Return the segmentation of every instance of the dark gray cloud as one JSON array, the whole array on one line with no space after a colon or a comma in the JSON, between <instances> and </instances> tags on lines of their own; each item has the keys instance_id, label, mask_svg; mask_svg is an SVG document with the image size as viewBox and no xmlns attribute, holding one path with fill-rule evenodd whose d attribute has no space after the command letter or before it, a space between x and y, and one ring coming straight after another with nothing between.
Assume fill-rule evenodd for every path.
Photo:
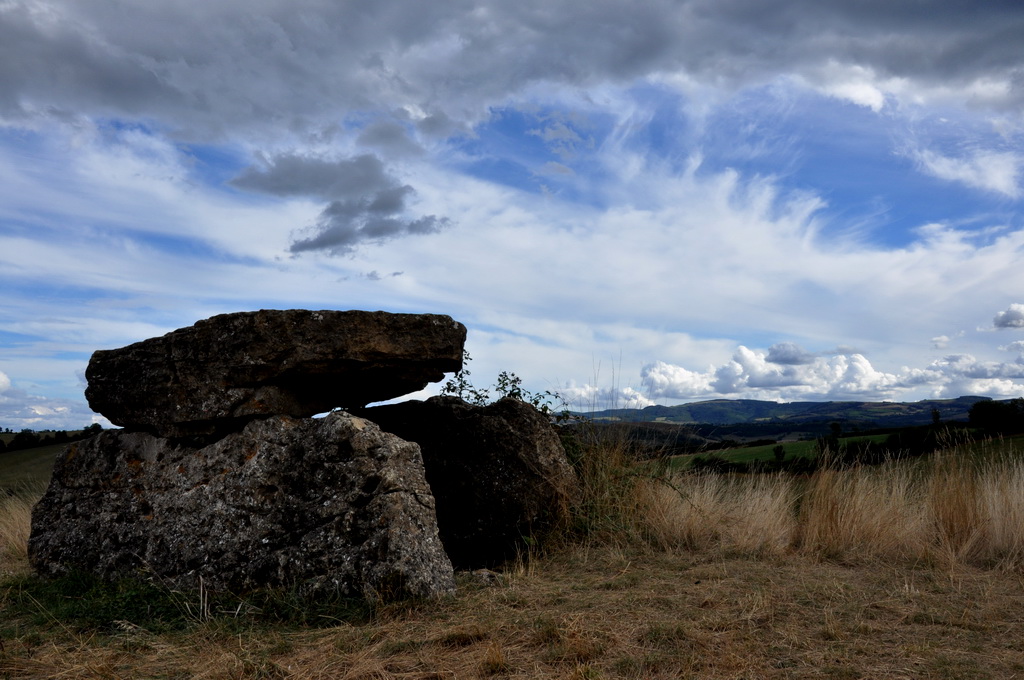
<instances>
[{"instance_id":1,"label":"dark gray cloud","mask_svg":"<svg viewBox=\"0 0 1024 680\"><path fill-rule=\"evenodd\" d=\"M999 329L1016 328L1024 328L1024 304L1012 303L1006 311L1003 311L996 314L993 320L994 326Z\"/></svg>"},{"instance_id":2,"label":"dark gray cloud","mask_svg":"<svg viewBox=\"0 0 1024 680\"><path fill-rule=\"evenodd\" d=\"M417 130L424 135L439 137L444 137L461 132L466 132L464 126L450 118L447 114L443 112L434 112L419 120L416 123Z\"/></svg>"},{"instance_id":3,"label":"dark gray cloud","mask_svg":"<svg viewBox=\"0 0 1024 680\"><path fill-rule=\"evenodd\" d=\"M0 6L0 115L17 116L27 110L49 114L83 110L95 115L110 113L137 115L163 108L162 104L175 96L153 72L143 68L131 57L114 49L109 43L71 23L56 22L41 7L15 2Z\"/></svg>"},{"instance_id":4,"label":"dark gray cloud","mask_svg":"<svg viewBox=\"0 0 1024 680\"><path fill-rule=\"evenodd\" d=\"M1018 2L846 0L608 0L584 3L552 3L545 0L420 3L325 3L314 0L268 0L257 5L241 0L122 4L101 0L14 0L0 6L0 112L10 117L54 109L78 111L88 116L127 115L154 120L181 135L231 137L259 130L303 135L319 133L351 112L392 112L411 106L428 115L423 128L485 115L488 107L540 82L575 85L627 79L659 72L679 72L716 85L740 84L783 74L814 74L828 62L870 68L880 75L906 78L910 83L954 88L979 79L1006 82L1007 91L993 94L991 105L1009 108L1024 101L1024 63L1020 38L1024 33L1024 15Z\"/></svg>"},{"instance_id":5,"label":"dark gray cloud","mask_svg":"<svg viewBox=\"0 0 1024 680\"><path fill-rule=\"evenodd\" d=\"M296 253L320 250L335 254L344 254L352 251L362 242L382 243L399 237L435 233L449 225L449 220L432 215L415 218L406 217L407 201L416 193L412 187L401 183L386 171L384 164L378 157L368 154L340 160L329 160L292 154L266 159L261 167L248 168L230 183L235 187L283 197L309 197L329 201L309 233L293 242L289 251Z\"/></svg>"},{"instance_id":6,"label":"dark gray cloud","mask_svg":"<svg viewBox=\"0 0 1024 680\"><path fill-rule=\"evenodd\" d=\"M350 253L362 242L382 243L399 237L436 233L449 226L450 220L431 215L412 220L376 215L361 206L355 207L336 203L328 206L320 216L312 236L296 240L289 249L294 253L321 250L337 255Z\"/></svg>"},{"instance_id":7,"label":"dark gray cloud","mask_svg":"<svg viewBox=\"0 0 1024 680\"><path fill-rule=\"evenodd\" d=\"M388 121L383 121L371 124L364 128L357 138L356 142L362 146L375 148L393 155L418 155L423 153L423 148L410 137L405 127L397 123Z\"/></svg>"},{"instance_id":8,"label":"dark gray cloud","mask_svg":"<svg viewBox=\"0 0 1024 680\"><path fill-rule=\"evenodd\" d=\"M292 197L305 196L331 200L347 197L355 198L384 191L393 191L399 188L396 180L386 172L384 164L376 155L368 154L337 160L332 160L295 154L283 154L266 160L261 165L248 168L230 182L237 188L256 191L282 197Z\"/></svg>"},{"instance_id":9,"label":"dark gray cloud","mask_svg":"<svg viewBox=\"0 0 1024 680\"><path fill-rule=\"evenodd\" d=\"M789 365L805 365L814 363L816 356L812 353L805 350L795 343L787 342L772 345L768 350L766 361L776 364Z\"/></svg>"}]
</instances>

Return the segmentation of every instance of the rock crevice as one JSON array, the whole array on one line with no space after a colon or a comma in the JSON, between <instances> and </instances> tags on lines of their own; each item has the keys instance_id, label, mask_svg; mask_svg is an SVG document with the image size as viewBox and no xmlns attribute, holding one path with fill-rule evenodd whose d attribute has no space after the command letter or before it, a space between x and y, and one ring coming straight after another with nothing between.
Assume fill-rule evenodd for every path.
<instances>
[{"instance_id":1,"label":"rock crevice","mask_svg":"<svg viewBox=\"0 0 1024 680\"><path fill-rule=\"evenodd\" d=\"M274 415L307 417L339 407L352 408L399 397L422 388L461 368L466 327L447 316L352 311L262 310L216 316L167 334L118 349L96 351L88 364L86 396L91 408L122 427L149 431L162 437L216 435L238 430L249 419Z\"/></svg>"}]
</instances>

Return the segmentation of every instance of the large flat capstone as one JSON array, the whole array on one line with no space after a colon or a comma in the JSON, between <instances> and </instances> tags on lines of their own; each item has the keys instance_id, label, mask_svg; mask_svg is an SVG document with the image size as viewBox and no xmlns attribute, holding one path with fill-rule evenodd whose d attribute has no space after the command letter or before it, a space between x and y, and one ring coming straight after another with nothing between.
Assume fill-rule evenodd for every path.
<instances>
[{"instance_id":1,"label":"large flat capstone","mask_svg":"<svg viewBox=\"0 0 1024 680\"><path fill-rule=\"evenodd\" d=\"M454 592L453 570L438 535L433 495L425 479L419 445L381 431L374 423L338 411L318 420L279 416L250 422L245 428L201 449L141 432L109 431L70 446L58 457L50 487L33 511L29 556L33 567L43 575L59 575L71 569L91 571L107 579L147 572L176 587L242 590L265 586L297 587L306 592L361 595L371 599L442 596Z\"/></svg>"},{"instance_id":2,"label":"large flat capstone","mask_svg":"<svg viewBox=\"0 0 1024 680\"><path fill-rule=\"evenodd\" d=\"M96 351L88 364L86 396L92 409L123 427L148 431L164 437L221 434L240 429L248 419L280 414L304 418L336 408L355 408L413 393L461 368L467 328L446 315L350 311L262 310L215 316L179 330L118 349Z\"/></svg>"}]
</instances>

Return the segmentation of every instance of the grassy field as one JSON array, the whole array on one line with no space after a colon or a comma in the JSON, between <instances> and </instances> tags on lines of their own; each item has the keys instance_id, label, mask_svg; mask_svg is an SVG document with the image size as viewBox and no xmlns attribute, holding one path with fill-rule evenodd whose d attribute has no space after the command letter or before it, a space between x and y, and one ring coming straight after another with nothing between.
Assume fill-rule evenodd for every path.
<instances>
[{"instance_id":1,"label":"grassy field","mask_svg":"<svg viewBox=\"0 0 1024 680\"><path fill-rule=\"evenodd\" d=\"M994 453L1004 453L1011 454L1016 451L1024 451L1024 434L995 440L963 441L951 442L951 447L971 455L990 455ZM774 456L773 450L780 444L768 444L749 447L739 447L728 449L711 451L697 455L718 457L729 462L748 463L758 461L771 461ZM814 459L817 454L817 443L811 440L782 442L786 459L797 458ZM843 437L840 441L844 444L868 441L882 445L890 435L886 434L873 435ZM685 470L694 456L690 455L682 455L672 457L671 464L676 469Z\"/></svg>"},{"instance_id":2,"label":"grassy field","mask_svg":"<svg viewBox=\"0 0 1024 680\"><path fill-rule=\"evenodd\" d=\"M673 456L670 462L671 467L681 471L688 468L695 455L699 455L704 457L713 456L729 462L742 463L749 463L757 461L770 461L774 459L774 449L781 444L774 443L764 445L741 447L710 451L699 454ZM817 443L811 439L806 441L791 441L781 442L785 452L785 459L801 458L814 459L817 455ZM849 443L861 441L884 442L888 435L883 434L843 438L842 443Z\"/></svg>"},{"instance_id":3,"label":"grassy field","mask_svg":"<svg viewBox=\"0 0 1024 680\"><path fill-rule=\"evenodd\" d=\"M56 456L65 448L66 444L59 444L15 451L0 453L0 490L16 488L26 484L48 483Z\"/></svg>"},{"instance_id":4,"label":"grassy field","mask_svg":"<svg viewBox=\"0 0 1024 680\"><path fill-rule=\"evenodd\" d=\"M800 479L776 475L724 476L676 473L660 478L626 460L614 444L587 451L578 466L585 489L569 526L545 551L507 566L488 584L472 572L458 574L459 593L449 600L374 606L349 601L320 606L286 599L215 599L204 593L169 592L152 583L100 587L93 582L43 582L29 575L24 550L31 494L5 499L0 509L0 677L7 678L581 678L1010 678L1024 674L1024 459L993 445L974 450L954 449L932 459L867 468L825 469Z\"/></svg>"}]
</instances>

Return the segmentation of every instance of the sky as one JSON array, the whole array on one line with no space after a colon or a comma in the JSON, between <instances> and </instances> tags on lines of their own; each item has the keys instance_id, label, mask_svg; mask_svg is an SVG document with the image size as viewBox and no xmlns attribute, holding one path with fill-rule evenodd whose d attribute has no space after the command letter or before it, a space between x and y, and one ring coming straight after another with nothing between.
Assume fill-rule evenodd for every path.
<instances>
[{"instance_id":1,"label":"sky","mask_svg":"<svg viewBox=\"0 0 1024 680\"><path fill-rule=\"evenodd\" d=\"M698 0L480 1L312 0L0 0L0 428L65 429L107 422L84 401L84 371L92 352L155 337L216 314L257 309L356 309L448 314L468 327L471 381L484 388L502 371L516 372L528 390L558 392L575 408L632 407L722 398L804 401L1024 396L1024 13L1019 0Z\"/></svg>"}]
</instances>

